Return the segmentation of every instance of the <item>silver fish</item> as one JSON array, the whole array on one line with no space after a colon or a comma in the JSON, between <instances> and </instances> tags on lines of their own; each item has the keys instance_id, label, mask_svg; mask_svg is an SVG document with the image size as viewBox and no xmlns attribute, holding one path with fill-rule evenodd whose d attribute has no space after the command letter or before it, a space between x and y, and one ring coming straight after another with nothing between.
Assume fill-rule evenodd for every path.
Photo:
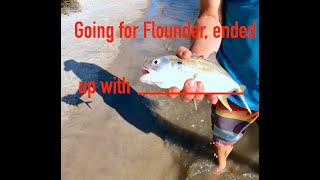
<instances>
[{"instance_id":1,"label":"silver fish","mask_svg":"<svg viewBox=\"0 0 320 180\"><path fill-rule=\"evenodd\" d=\"M143 75L140 77L140 81L144 83L154 85L166 89L175 86L182 90L185 82L188 79L193 78L197 81L202 81L205 88L204 92L232 92L235 90L239 92L243 92L246 88L245 86L237 84L228 73L218 62L216 58L216 53L212 53L207 60L200 56L193 55L187 60L183 60L178 57L174 55L170 55L164 56L154 59L147 61L143 66L142 71ZM231 112L232 110L227 101L228 93L227 95L221 94L223 95L218 94L217 96L221 103ZM243 94L240 94L241 98L244 103L246 108L251 115L251 111L247 103Z\"/></svg>"}]
</instances>

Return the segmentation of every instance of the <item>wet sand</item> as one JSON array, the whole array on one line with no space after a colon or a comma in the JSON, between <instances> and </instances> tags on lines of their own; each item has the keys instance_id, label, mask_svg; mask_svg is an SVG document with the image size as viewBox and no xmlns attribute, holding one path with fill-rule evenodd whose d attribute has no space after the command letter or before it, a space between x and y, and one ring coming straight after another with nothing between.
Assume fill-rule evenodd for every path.
<instances>
[{"instance_id":1,"label":"wet sand","mask_svg":"<svg viewBox=\"0 0 320 180\"><path fill-rule=\"evenodd\" d=\"M143 39L140 29L137 39L122 39L118 51L118 55L109 59L105 59L106 63L102 60L84 59L85 56L76 56L69 58L67 51L62 58L62 70L68 69L62 83L73 81L73 86L62 86L62 98L70 94L83 101L92 101L90 105L92 109L80 101L78 107L69 104L75 104L69 99L63 102L64 108L61 140L62 144L62 179L66 180L77 179L149 179L155 180L198 179L217 179L211 172L214 167L213 158L212 137L210 115L210 105L204 101L200 103L197 110L190 104L183 104L179 98L172 100L164 96L138 96L137 91L160 91L159 88L140 83L139 78L141 74L141 66L145 60L166 54L173 54L176 47L180 45L188 46L189 41L185 39ZM220 175L218 179L260 179L257 171L259 166L258 127L255 123L247 129L243 138L236 144L228 162L227 172ZM152 20L164 25L184 25L186 18L192 20L197 16L197 1L189 1L191 8L174 1L164 1L154 0L150 6L146 9L143 17L130 24L142 26L143 21ZM76 93L78 81L112 81L114 76L120 78L125 77L131 84L130 95L103 94L100 90L89 99L86 94L82 95ZM93 51L88 57L98 55ZM68 79L68 76L76 77Z\"/></svg>"}]
</instances>

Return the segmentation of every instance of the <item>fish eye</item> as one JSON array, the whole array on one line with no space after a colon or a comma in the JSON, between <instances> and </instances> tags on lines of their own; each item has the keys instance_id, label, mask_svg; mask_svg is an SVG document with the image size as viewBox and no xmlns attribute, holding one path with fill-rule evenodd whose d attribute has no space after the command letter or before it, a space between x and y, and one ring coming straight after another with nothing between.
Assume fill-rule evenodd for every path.
<instances>
[{"instance_id":1,"label":"fish eye","mask_svg":"<svg viewBox=\"0 0 320 180\"><path fill-rule=\"evenodd\" d=\"M154 61L153 59L153 64L159 64L160 62L160 60L159 59L155 59Z\"/></svg>"}]
</instances>

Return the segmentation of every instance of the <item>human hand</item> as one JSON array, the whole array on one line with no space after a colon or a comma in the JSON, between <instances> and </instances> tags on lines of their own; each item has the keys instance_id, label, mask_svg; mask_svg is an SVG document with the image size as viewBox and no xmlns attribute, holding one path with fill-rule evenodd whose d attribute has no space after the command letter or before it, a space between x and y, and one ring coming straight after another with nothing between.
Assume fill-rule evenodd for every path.
<instances>
[{"instance_id":1,"label":"human hand","mask_svg":"<svg viewBox=\"0 0 320 180\"><path fill-rule=\"evenodd\" d=\"M185 81L183 89L182 88L181 92L204 92L205 87L201 81L195 81L195 79L191 78ZM204 98L204 95L202 94L193 95L191 94L186 94L188 95L181 94L180 97L181 98L183 102L187 103L194 99L197 104ZM184 60L188 60L191 57L192 53L190 50L185 47L181 46L177 49L176 54L177 56ZM206 95L207 98L211 104L216 104L218 101L218 99L216 95ZM166 90L168 92L172 92L179 93L180 91L177 87L173 86ZM168 96L173 99L177 97L179 95L175 94L169 94Z\"/></svg>"}]
</instances>

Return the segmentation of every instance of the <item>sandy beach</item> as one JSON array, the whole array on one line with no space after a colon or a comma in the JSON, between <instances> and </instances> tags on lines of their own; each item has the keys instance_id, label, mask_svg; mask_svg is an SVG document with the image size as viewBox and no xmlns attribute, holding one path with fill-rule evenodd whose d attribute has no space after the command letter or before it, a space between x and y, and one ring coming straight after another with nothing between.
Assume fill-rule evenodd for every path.
<instances>
[{"instance_id":1,"label":"sandy beach","mask_svg":"<svg viewBox=\"0 0 320 180\"><path fill-rule=\"evenodd\" d=\"M90 98L92 110L82 103L76 107L62 102L62 135L61 139L62 143L62 179L151 179L177 179L177 175L174 170L174 160L160 138L155 135L149 135L137 130L121 118L114 109L106 106L102 99L99 95L95 94ZM108 44L104 40L96 41L89 39L75 39L73 33L73 26L76 21L80 20L84 22L101 21L99 23L116 26L121 20L130 23L142 16L142 12L148 5L149 1L119 1L115 0L102 1L79 0L82 12L71 14L68 16L62 16L62 55L61 60L62 64L61 68L62 76L62 97L66 95L75 93L78 88L79 77L72 73L64 71L64 61L72 59L82 62L92 63L103 68L108 68L111 63L119 53L120 42L119 38L115 39L113 43ZM79 67L79 71L84 70Z\"/></svg>"},{"instance_id":2,"label":"sandy beach","mask_svg":"<svg viewBox=\"0 0 320 180\"><path fill-rule=\"evenodd\" d=\"M166 54L174 53L175 48L180 45L188 46L189 41L185 39L177 40L142 38L142 31L138 31L138 39L121 39L116 36L112 43L108 43L103 39L77 39L74 35L74 25L77 20L86 23L96 21L101 24L117 26L122 21L128 24L141 26L144 20L153 20L161 23L164 25L181 24L187 21L174 13L179 13L191 19L197 15L197 9L188 9L179 4L158 0L151 1L141 0L134 1L124 0L79 0L81 11L61 16L61 133L62 153L61 176L63 180L136 179L161 180L194 179L210 179L206 174L214 167L213 158L211 123L210 116L210 105L204 101L200 103L196 111L191 104L183 104L179 98L172 100L164 96L141 96L136 93L142 91L160 91L160 89L142 84L138 81L141 74L141 66L145 60ZM228 171L219 179L258 179L259 158L258 126L254 123L236 146L230 157ZM124 78L130 82L131 91L130 95L104 94L98 90L89 99L86 93L82 95L78 93L78 86L80 81L112 81L113 77ZM197 7L197 1L190 1L192 7ZM180 12L175 9L186 9ZM89 106L84 102L90 102Z\"/></svg>"}]
</instances>

